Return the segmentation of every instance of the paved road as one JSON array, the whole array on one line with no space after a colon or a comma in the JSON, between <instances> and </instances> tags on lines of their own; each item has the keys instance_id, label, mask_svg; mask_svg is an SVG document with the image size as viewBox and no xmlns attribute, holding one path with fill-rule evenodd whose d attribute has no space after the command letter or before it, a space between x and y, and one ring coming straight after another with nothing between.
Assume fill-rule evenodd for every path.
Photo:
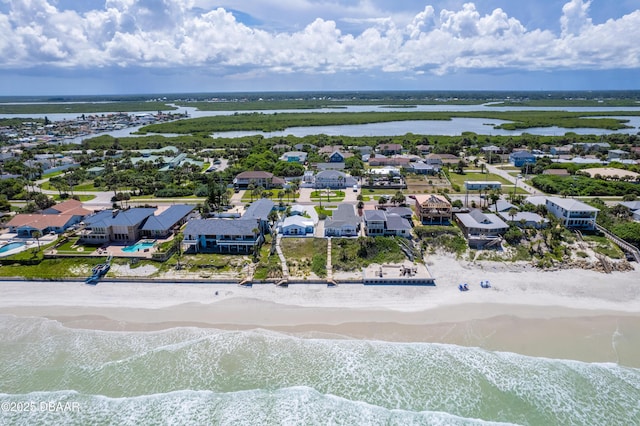
<instances>
[{"instance_id":1,"label":"paved road","mask_svg":"<svg viewBox=\"0 0 640 426\"><path fill-rule=\"evenodd\" d=\"M507 171L497 167L493 165L485 164L486 167L489 172L497 175L505 179L518 187L522 188L530 194L535 195L545 195L533 187L523 182L524 178L517 178L513 176Z\"/></svg>"}]
</instances>

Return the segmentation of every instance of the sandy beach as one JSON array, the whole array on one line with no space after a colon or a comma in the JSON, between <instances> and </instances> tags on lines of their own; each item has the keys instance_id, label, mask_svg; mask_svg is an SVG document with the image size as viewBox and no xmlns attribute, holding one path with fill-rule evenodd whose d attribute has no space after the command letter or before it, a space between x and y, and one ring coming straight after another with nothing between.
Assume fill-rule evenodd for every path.
<instances>
[{"instance_id":1,"label":"sandy beach","mask_svg":"<svg viewBox=\"0 0 640 426\"><path fill-rule=\"evenodd\" d=\"M246 288L230 284L198 284L100 283L97 287L75 282L1 282L0 314L42 317L58 321L67 327L109 330L147 331L178 327L207 327L237 330L260 328L295 334L302 337L343 338L413 342L446 343L553 358L573 359L591 362L612 362L640 368L640 271L604 273L582 270L541 271L524 265L484 262L472 264L445 256L433 256L428 259L429 268L436 279L436 287L370 286L346 284L331 288L321 285L303 284L280 288L270 284L261 284ZM472 290L462 293L456 288L461 282L468 282ZM491 289L481 289L480 280L490 280Z\"/></svg>"}]
</instances>

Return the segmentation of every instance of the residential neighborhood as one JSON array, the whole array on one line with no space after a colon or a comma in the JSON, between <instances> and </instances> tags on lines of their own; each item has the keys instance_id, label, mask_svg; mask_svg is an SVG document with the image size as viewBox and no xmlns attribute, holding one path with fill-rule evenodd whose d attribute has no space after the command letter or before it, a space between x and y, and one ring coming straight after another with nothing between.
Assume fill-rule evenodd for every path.
<instances>
[{"instance_id":1,"label":"residential neighborhood","mask_svg":"<svg viewBox=\"0 0 640 426\"><path fill-rule=\"evenodd\" d=\"M5 216L3 240L9 248L0 262L43 241L45 258L65 256L112 256L161 262L176 262L176 269L192 257L202 263L222 255L250 256L254 265L238 274L241 281L261 276L264 267L268 278L288 279L287 248L294 240L341 239L359 241L392 238L400 257L422 260L427 253L451 247L452 241L464 241L464 246L456 245L458 252L488 251L509 257L529 246L529 256L541 264L555 260L544 254L557 244L544 235L563 238L554 231L558 227L583 238L600 231L598 215L603 209L629 212L626 220L638 221L637 201L626 191L625 200L597 204L577 198L582 186L602 181L612 186L638 183L638 151L602 142L563 144L532 149L479 144L446 152L421 140L411 143L381 142L376 145L344 145L337 143L280 143L233 149L195 149L179 145L125 147L115 140L109 145L91 145L45 153L45 145L28 145L23 141L12 141L2 152L4 196L9 200L26 195L25 209ZM313 276L323 277L343 268L341 259L330 260L332 243L321 253L305 253L310 259L324 259L313 267ZM552 187L558 179L571 179L566 189ZM635 254L629 245L619 248L630 260ZM349 257L344 248L339 248L343 262Z\"/></svg>"}]
</instances>

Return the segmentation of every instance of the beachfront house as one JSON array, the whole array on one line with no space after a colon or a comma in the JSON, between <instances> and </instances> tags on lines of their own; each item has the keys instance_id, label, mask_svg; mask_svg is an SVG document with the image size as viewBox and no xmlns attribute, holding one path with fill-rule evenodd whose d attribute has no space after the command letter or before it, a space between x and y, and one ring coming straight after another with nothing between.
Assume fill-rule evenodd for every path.
<instances>
[{"instance_id":1,"label":"beachfront house","mask_svg":"<svg viewBox=\"0 0 640 426\"><path fill-rule=\"evenodd\" d=\"M84 219L85 226L81 233L80 242L88 244L101 244L109 242L133 242L138 240L142 233L141 227L147 219L154 214L156 208L132 208L127 210L104 210L97 213Z\"/></svg>"},{"instance_id":2,"label":"beachfront house","mask_svg":"<svg viewBox=\"0 0 640 426\"><path fill-rule=\"evenodd\" d=\"M182 247L184 252L189 253L197 253L201 252L210 253L243 254L251 254L262 239L260 231L253 220L234 219L195 219L188 222L183 233Z\"/></svg>"},{"instance_id":3,"label":"beachfront house","mask_svg":"<svg viewBox=\"0 0 640 426\"><path fill-rule=\"evenodd\" d=\"M81 201L70 199L45 209L39 214L17 214L5 225L9 230L9 232L15 233L20 237L32 237L37 231L42 235L52 233L61 233L70 227L81 222L83 218L91 213L91 211L82 207Z\"/></svg>"},{"instance_id":4,"label":"beachfront house","mask_svg":"<svg viewBox=\"0 0 640 426\"><path fill-rule=\"evenodd\" d=\"M497 215L489 213L483 213L481 210L475 209L467 213L455 213L455 219L468 241L469 246L476 249L493 248L500 248L500 244L502 237L510 227L501 219Z\"/></svg>"},{"instance_id":5,"label":"beachfront house","mask_svg":"<svg viewBox=\"0 0 640 426\"><path fill-rule=\"evenodd\" d=\"M628 208L629 208L630 211L634 220L636 221L640 221L640 201L632 201L630 202L622 202L618 203L620 204Z\"/></svg>"},{"instance_id":6,"label":"beachfront house","mask_svg":"<svg viewBox=\"0 0 640 426\"><path fill-rule=\"evenodd\" d=\"M243 220L253 221L262 233L270 233L269 213L275 208L275 204L271 199L263 198L252 203L245 211L241 218Z\"/></svg>"},{"instance_id":7,"label":"beachfront house","mask_svg":"<svg viewBox=\"0 0 640 426\"><path fill-rule=\"evenodd\" d=\"M452 217L452 205L444 196L435 194L420 194L415 196L415 204L416 214L421 223L438 223L440 224L449 222Z\"/></svg>"},{"instance_id":8,"label":"beachfront house","mask_svg":"<svg viewBox=\"0 0 640 426\"><path fill-rule=\"evenodd\" d=\"M314 224L312 219L297 215L293 215L285 218L278 226L278 234L285 236L295 236L297 237L314 236Z\"/></svg>"},{"instance_id":9,"label":"beachfront house","mask_svg":"<svg viewBox=\"0 0 640 426\"><path fill-rule=\"evenodd\" d=\"M408 220L402 217L397 214L389 213L383 210L365 210L364 212L365 232L367 236L400 236L408 238L411 238L411 225Z\"/></svg>"},{"instance_id":10,"label":"beachfront house","mask_svg":"<svg viewBox=\"0 0 640 426\"><path fill-rule=\"evenodd\" d=\"M356 214L354 206L348 203L340 203L330 218L329 216L325 221L325 236L330 237L350 237L357 236L359 233L361 222L361 218Z\"/></svg>"},{"instance_id":11,"label":"beachfront house","mask_svg":"<svg viewBox=\"0 0 640 426\"><path fill-rule=\"evenodd\" d=\"M500 211L498 214L505 222L523 228L533 228L540 229L548 226L549 220L533 212L519 211L509 209L505 211Z\"/></svg>"},{"instance_id":12,"label":"beachfront house","mask_svg":"<svg viewBox=\"0 0 640 426\"><path fill-rule=\"evenodd\" d=\"M92 213L92 211L83 207L81 202L74 199L70 199L54 205L46 209L42 210L42 214L57 215L64 214L74 216L74 223L78 223L86 216Z\"/></svg>"},{"instance_id":13,"label":"beachfront house","mask_svg":"<svg viewBox=\"0 0 640 426\"><path fill-rule=\"evenodd\" d=\"M594 230L596 227L596 219L599 209L596 208L577 200L569 198L551 197L546 197L546 207L548 211L561 220L562 224L569 229L588 230Z\"/></svg>"},{"instance_id":14,"label":"beachfront house","mask_svg":"<svg viewBox=\"0 0 640 426\"><path fill-rule=\"evenodd\" d=\"M77 222L74 216L66 214L53 215L51 214L17 214L8 222L4 226L12 233L16 233L18 237L31 238L38 232L40 236L51 233L61 233L68 228Z\"/></svg>"},{"instance_id":15,"label":"beachfront house","mask_svg":"<svg viewBox=\"0 0 640 426\"><path fill-rule=\"evenodd\" d=\"M171 235L172 231L176 230L187 221L194 216L195 205L173 205L158 215L153 215L149 217L141 228L143 237L151 238L166 238Z\"/></svg>"}]
</instances>

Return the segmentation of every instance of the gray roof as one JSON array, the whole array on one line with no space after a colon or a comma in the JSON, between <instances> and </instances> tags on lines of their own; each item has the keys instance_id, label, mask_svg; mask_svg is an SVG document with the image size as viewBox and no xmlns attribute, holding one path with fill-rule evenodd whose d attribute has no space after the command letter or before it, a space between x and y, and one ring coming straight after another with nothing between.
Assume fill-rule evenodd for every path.
<instances>
[{"instance_id":1,"label":"gray roof","mask_svg":"<svg viewBox=\"0 0 640 426\"><path fill-rule=\"evenodd\" d=\"M456 216L461 223L467 228L477 228L490 230L493 229L507 229L508 225L501 219L497 215L488 213L486 215L479 210L473 210L469 213L457 213Z\"/></svg>"},{"instance_id":2,"label":"gray roof","mask_svg":"<svg viewBox=\"0 0 640 426\"><path fill-rule=\"evenodd\" d=\"M518 212L512 217L505 212L503 212L499 215L505 220L515 222L519 222L522 220L529 223L529 222L538 223L542 221L545 223L549 221L538 214L531 212Z\"/></svg>"},{"instance_id":3,"label":"gray roof","mask_svg":"<svg viewBox=\"0 0 640 426\"><path fill-rule=\"evenodd\" d=\"M326 170L340 169L341 170L345 169L345 163L316 163L316 167L319 169Z\"/></svg>"},{"instance_id":4,"label":"gray roof","mask_svg":"<svg viewBox=\"0 0 640 426\"><path fill-rule=\"evenodd\" d=\"M157 208L132 208L127 210L103 210L92 216L85 218L84 221L88 226L99 226L103 227L116 226L126 226L137 225L153 214Z\"/></svg>"},{"instance_id":5,"label":"gray roof","mask_svg":"<svg viewBox=\"0 0 640 426\"><path fill-rule=\"evenodd\" d=\"M294 216L289 216L284 219L281 224L282 228L292 225L302 227L313 227L313 223L312 219L301 216L296 215Z\"/></svg>"},{"instance_id":6,"label":"gray roof","mask_svg":"<svg viewBox=\"0 0 640 426\"><path fill-rule=\"evenodd\" d=\"M562 208L568 211L592 211L599 212L600 210L578 200L573 199L569 198L551 197L547 197L547 201L557 205Z\"/></svg>"},{"instance_id":7,"label":"gray roof","mask_svg":"<svg viewBox=\"0 0 640 426\"><path fill-rule=\"evenodd\" d=\"M620 202L620 204L627 207L631 210L633 211L638 210L640 210L640 201L632 201L630 202Z\"/></svg>"},{"instance_id":8,"label":"gray roof","mask_svg":"<svg viewBox=\"0 0 640 426\"><path fill-rule=\"evenodd\" d=\"M396 214L402 217L410 217L413 215L413 211L411 208L407 207L390 207L392 208L387 208L386 210L388 214Z\"/></svg>"},{"instance_id":9,"label":"gray roof","mask_svg":"<svg viewBox=\"0 0 640 426\"><path fill-rule=\"evenodd\" d=\"M393 231L402 230L410 230L411 226L407 220L396 214L386 214L386 228Z\"/></svg>"},{"instance_id":10,"label":"gray roof","mask_svg":"<svg viewBox=\"0 0 640 426\"><path fill-rule=\"evenodd\" d=\"M291 206L290 210L291 214L295 214L298 213L302 214L306 213L306 207L300 204L295 204Z\"/></svg>"},{"instance_id":11,"label":"gray roof","mask_svg":"<svg viewBox=\"0 0 640 426\"><path fill-rule=\"evenodd\" d=\"M246 236L248 235L255 236L254 228L255 230L257 227L256 222L252 220L234 219L195 219L189 221L185 228L184 235L233 235Z\"/></svg>"},{"instance_id":12,"label":"gray roof","mask_svg":"<svg viewBox=\"0 0 640 426\"><path fill-rule=\"evenodd\" d=\"M149 217L141 229L144 230L168 230L190 213L196 208L192 205L181 205L173 205L159 215Z\"/></svg>"},{"instance_id":13,"label":"gray roof","mask_svg":"<svg viewBox=\"0 0 640 426\"><path fill-rule=\"evenodd\" d=\"M268 220L268 216L269 214L275 206L275 203L271 200L266 198L262 198L254 202L248 207L242 217L242 219L259 219L264 221Z\"/></svg>"},{"instance_id":14,"label":"gray roof","mask_svg":"<svg viewBox=\"0 0 640 426\"><path fill-rule=\"evenodd\" d=\"M519 209L514 205L505 200L497 200L496 202L491 209L493 211L501 212L510 210L512 208Z\"/></svg>"},{"instance_id":15,"label":"gray roof","mask_svg":"<svg viewBox=\"0 0 640 426\"><path fill-rule=\"evenodd\" d=\"M407 167L411 168L415 170L433 170L437 168L432 164L427 164L423 162L413 162L415 163L410 163Z\"/></svg>"},{"instance_id":16,"label":"gray roof","mask_svg":"<svg viewBox=\"0 0 640 426\"><path fill-rule=\"evenodd\" d=\"M530 196L525 199L525 201L536 206L545 205L546 205L547 197L545 196Z\"/></svg>"},{"instance_id":17,"label":"gray roof","mask_svg":"<svg viewBox=\"0 0 640 426\"><path fill-rule=\"evenodd\" d=\"M361 222L361 218L356 215L354 207L352 204L345 203L341 203L333 213L331 217L328 217L325 221L325 229L330 228L337 228L341 227L345 225L351 225L355 227Z\"/></svg>"},{"instance_id":18,"label":"gray roof","mask_svg":"<svg viewBox=\"0 0 640 426\"><path fill-rule=\"evenodd\" d=\"M386 215L384 211L380 210L366 210L365 209L364 214L365 221L382 221L386 220Z\"/></svg>"},{"instance_id":19,"label":"gray roof","mask_svg":"<svg viewBox=\"0 0 640 426\"><path fill-rule=\"evenodd\" d=\"M511 155L510 156L514 158L535 158L535 156L531 153L527 151L518 151L511 153Z\"/></svg>"},{"instance_id":20,"label":"gray roof","mask_svg":"<svg viewBox=\"0 0 640 426\"><path fill-rule=\"evenodd\" d=\"M316 179L320 178L323 179L338 179L341 175L345 180L347 176L344 172L342 172L335 170L327 170L319 172L316 176Z\"/></svg>"}]
</instances>

